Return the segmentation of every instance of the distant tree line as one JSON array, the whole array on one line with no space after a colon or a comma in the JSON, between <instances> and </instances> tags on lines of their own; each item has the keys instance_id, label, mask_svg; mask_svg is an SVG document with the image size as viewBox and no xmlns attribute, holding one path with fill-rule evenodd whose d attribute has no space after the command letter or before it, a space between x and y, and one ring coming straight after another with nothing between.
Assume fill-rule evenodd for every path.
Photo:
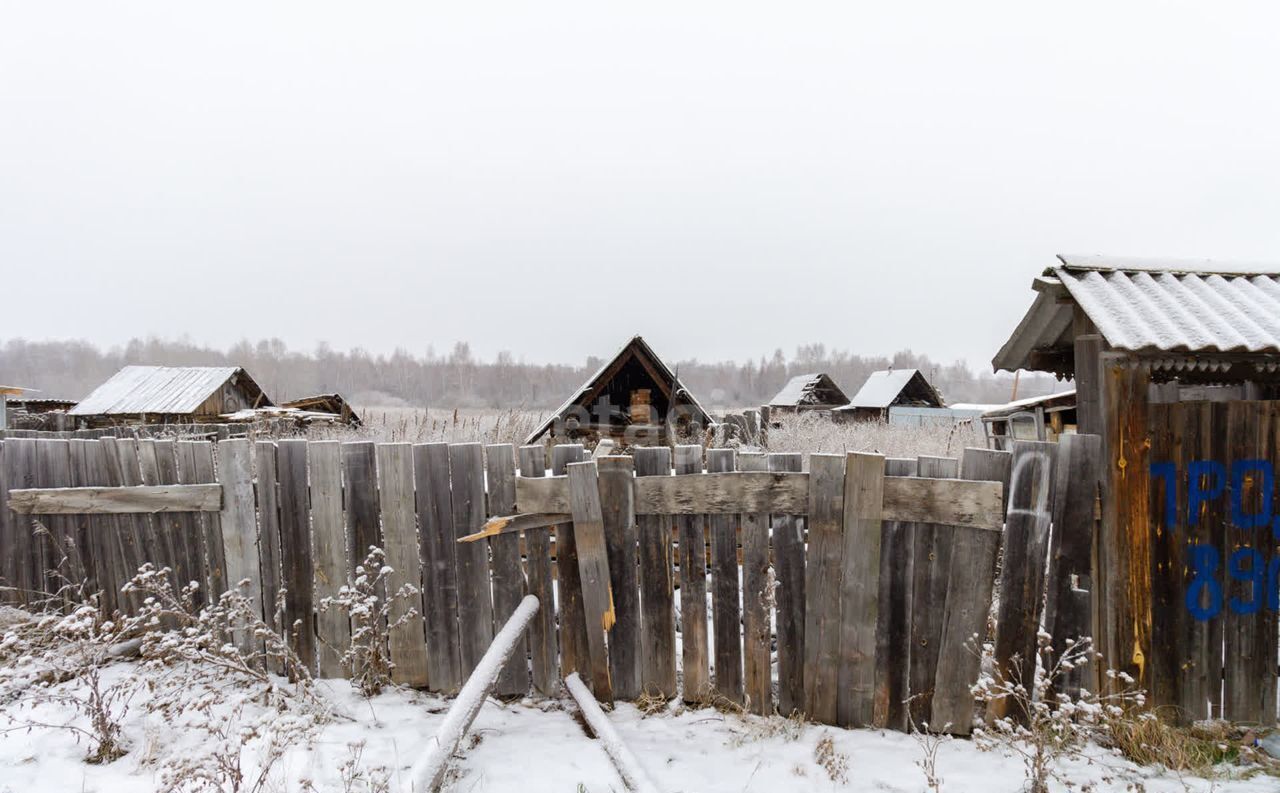
<instances>
[{"instance_id":1,"label":"distant tree line","mask_svg":"<svg viewBox=\"0 0 1280 793\"><path fill-rule=\"evenodd\" d=\"M0 383L40 389L42 396L80 399L126 364L243 366L272 399L279 401L313 394L339 392L358 405L407 405L446 408L462 407L551 408L561 403L606 361L592 356L581 365L519 363L510 352L500 352L493 361L478 361L465 341L456 343L446 355L429 348L418 356L400 348L390 355L376 355L357 348L342 353L323 343L310 352L291 350L280 340L242 341L224 351L173 340L145 339L104 350L86 341L31 341L19 338L0 343ZM872 371L890 368L919 368L949 402L1003 403L1011 399L1013 376L974 371L963 361L943 365L907 349L888 357L858 355L819 343L800 346L789 359L781 350L744 362L668 361L691 392L709 407L764 405L792 375L826 371L851 398ZM1017 391L1020 397L1049 393L1066 387L1049 376L1023 374Z\"/></svg>"}]
</instances>

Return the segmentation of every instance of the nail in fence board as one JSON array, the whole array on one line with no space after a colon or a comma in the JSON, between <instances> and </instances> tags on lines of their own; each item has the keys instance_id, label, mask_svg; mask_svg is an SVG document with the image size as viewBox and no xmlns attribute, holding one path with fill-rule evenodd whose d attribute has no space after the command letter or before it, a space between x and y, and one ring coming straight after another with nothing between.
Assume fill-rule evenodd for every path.
<instances>
[{"instance_id":1,"label":"nail in fence board","mask_svg":"<svg viewBox=\"0 0 1280 793\"><path fill-rule=\"evenodd\" d=\"M280 545L283 577L282 584L285 591L284 628L290 645L312 674L316 673L316 649L313 621L314 600L313 567L311 552L307 473L307 440L289 439L278 442L277 465L280 489Z\"/></svg>"},{"instance_id":2,"label":"nail in fence board","mask_svg":"<svg viewBox=\"0 0 1280 793\"><path fill-rule=\"evenodd\" d=\"M612 687L615 698L634 701L641 693L640 676L641 651L640 606L637 564L637 532L633 503L634 464L631 456L603 456L597 459L598 485L615 621L608 632L608 649Z\"/></svg>"},{"instance_id":3,"label":"nail in fence board","mask_svg":"<svg viewBox=\"0 0 1280 793\"><path fill-rule=\"evenodd\" d=\"M840 620L837 722L840 726L853 727L871 726L874 712L876 644L884 470L884 457L876 454L848 453L845 460L842 519L842 580L840 586Z\"/></svg>"},{"instance_id":4,"label":"nail in fence board","mask_svg":"<svg viewBox=\"0 0 1280 793\"><path fill-rule=\"evenodd\" d=\"M257 541L257 530L251 466L251 449L249 441L244 439L218 441L218 479L223 491L220 522L228 583L260 607L262 598ZM244 652L252 654L261 643L242 627L233 634L236 645Z\"/></svg>"},{"instance_id":5,"label":"nail in fence board","mask_svg":"<svg viewBox=\"0 0 1280 793\"><path fill-rule=\"evenodd\" d=\"M907 675L910 667L911 645L911 617L913 524L883 519L881 526L879 597L880 603L877 628L875 711L873 715L873 724L905 732L909 730L906 701L908 697ZM885 460L886 476L915 476L918 470L916 458L890 458Z\"/></svg>"},{"instance_id":6,"label":"nail in fence board","mask_svg":"<svg viewBox=\"0 0 1280 793\"><path fill-rule=\"evenodd\" d=\"M930 523L918 523L913 526L913 547L912 554L913 574L911 648L908 677L909 697L908 712L910 720L921 730L926 722L935 730L941 728L931 720L932 702L940 655L939 648L942 631L954 527ZM919 477L935 479L956 479L959 474L959 461L954 458L919 456L918 461Z\"/></svg>"},{"instance_id":7,"label":"nail in fence board","mask_svg":"<svg viewBox=\"0 0 1280 793\"><path fill-rule=\"evenodd\" d=\"M974 703L971 688L979 678L981 645L987 638L987 619L993 591L1001 533L993 530L954 527L941 636L938 645L938 664L935 678L930 725L933 730L965 736L971 732ZM960 474L962 479L1007 482L1011 468L1010 452L967 447L961 457Z\"/></svg>"},{"instance_id":8,"label":"nail in fence board","mask_svg":"<svg viewBox=\"0 0 1280 793\"><path fill-rule=\"evenodd\" d=\"M840 610L842 570L842 532L845 472L845 458L839 455L811 454L809 458L810 472L810 493L808 513L808 540L806 573L805 700L804 712L812 720L828 724L836 724L841 630Z\"/></svg>"},{"instance_id":9,"label":"nail in fence board","mask_svg":"<svg viewBox=\"0 0 1280 793\"><path fill-rule=\"evenodd\" d=\"M81 515L76 517L77 527L77 536L83 535L87 571L86 594L101 592L101 602L105 614L110 615L115 609L114 588L110 582L108 562L105 556L105 532L100 518L92 515ZM72 439L69 444L69 453L71 469L71 486L76 487L92 486L88 445L88 439ZM4 511L3 478L3 449L0 443L0 511ZM0 534L0 547L12 549L13 545L5 543L5 537ZM0 527L4 518L0 515Z\"/></svg>"},{"instance_id":10,"label":"nail in fence board","mask_svg":"<svg viewBox=\"0 0 1280 793\"><path fill-rule=\"evenodd\" d=\"M1003 560L1000 576L1000 603L998 609L994 653L994 672L998 679L1031 686L1037 659L1037 649L1045 579L1057 443L1036 441L1015 441L1013 448L1009 506L1003 542ZM1020 721L1028 716L1007 699L991 702L987 713L995 717L1009 716Z\"/></svg>"},{"instance_id":11,"label":"nail in fence board","mask_svg":"<svg viewBox=\"0 0 1280 793\"><path fill-rule=\"evenodd\" d=\"M175 586L184 587L192 581L204 581L201 547L202 543L194 515L190 513L180 513L173 515L159 514L152 516L152 522L167 539L173 565ZM176 485L181 481L176 443L173 439L155 440L153 448L156 457L159 485ZM197 593L196 602L203 602L206 593L204 584ZM116 440L104 438L101 442L115 444Z\"/></svg>"},{"instance_id":12,"label":"nail in fence board","mask_svg":"<svg viewBox=\"0 0 1280 793\"><path fill-rule=\"evenodd\" d=\"M449 446L445 442L414 445L415 471L424 588L423 597L427 646L428 678L430 690L447 693L455 692L461 688L464 678L461 665L457 565L454 521L449 476Z\"/></svg>"},{"instance_id":13,"label":"nail in fence board","mask_svg":"<svg viewBox=\"0 0 1280 793\"><path fill-rule=\"evenodd\" d=\"M589 670L593 693L600 701L609 702L613 699L606 635L615 622L607 548L604 536L603 516L596 463L590 461L568 465L567 471L573 520L572 528L580 572L586 633Z\"/></svg>"},{"instance_id":14,"label":"nail in fence board","mask_svg":"<svg viewBox=\"0 0 1280 793\"><path fill-rule=\"evenodd\" d=\"M429 683L423 618L417 604L421 601L420 594L398 599L396 595L406 585L420 591L422 582L418 539L415 524L414 477L411 445L407 443L378 443L376 454L382 529L382 547L386 554L386 563L393 571L386 579L389 603L388 619L392 626L388 639L391 659L395 665L392 674L393 681L403 685L424 687Z\"/></svg>"},{"instance_id":15,"label":"nail in fence board","mask_svg":"<svg viewBox=\"0 0 1280 793\"><path fill-rule=\"evenodd\" d=\"M675 628L672 557L672 520L669 516L637 515L636 519L639 544L639 582L641 594L641 653L642 657L641 690L649 694L656 694L668 699L677 696ZM666 446L635 449L635 465L637 477L671 475L671 453Z\"/></svg>"},{"instance_id":16,"label":"nail in fence board","mask_svg":"<svg viewBox=\"0 0 1280 793\"><path fill-rule=\"evenodd\" d=\"M276 443L271 441L257 441L255 445L256 491L258 503L259 557L263 595L263 611L264 621L275 634L283 636L284 632L278 607L282 582L281 543L278 477L278 456ZM273 662L273 672L282 673L280 666Z\"/></svg>"},{"instance_id":17,"label":"nail in fence board","mask_svg":"<svg viewBox=\"0 0 1280 793\"><path fill-rule=\"evenodd\" d=\"M739 579L737 523L737 515L723 514L711 514L708 519L711 549L712 614L714 634L714 689L717 695L736 705L743 704L743 683ZM733 449L709 449L707 453L707 473L725 473L734 471L737 465Z\"/></svg>"},{"instance_id":18,"label":"nail in fence board","mask_svg":"<svg viewBox=\"0 0 1280 793\"><path fill-rule=\"evenodd\" d=\"M317 605L316 624L318 643L318 669L321 677L334 678L349 676L340 659L351 643L351 629L347 613L335 605L321 610L320 605L325 599L337 597L349 580L346 537L344 529L341 446L339 441L318 441L310 443L309 454L312 531L312 556L315 566L315 597ZM220 452L224 443L236 443L240 441L220 441ZM415 568L417 550L414 546Z\"/></svg>"},{"instance_id":19,"label":"nail in fence board","mask_svg":"<svg viewBox=\"0 0 1280 793\"><path fill-rule=\"evenodd\" d=\"M769 605L773 600L769 576L769 519L766 513L745 513L740 516L742 553L744 693L748 710L759 715L770 715L773 711L770 653L771 635ZM761 471L767 469L767 460L762 453L741 453L737 455L737 469L745 471Z\"/></svg>"},{"instance_id":20,"label":"nail in fence board","mask_svg":"<svg viewBox=\"0 0 1280 793\"><path fill-rule=\"evenodd\" d=\"M685 702L702 702L710 695L710 679L708 649L708 629L706 607L706 539L705 532L706 516L697 514L681 514L677 518L679 552L683 691ZM675 474L680 475L701 475L703 450L700 445L683 445L675 447Z\"/></svg>"},{"instance_id":21,"label":"nail in fence board","mask_svg":"<svg viewBox=\"0 0 1280 793\"><path fill-rule=\"evenodd\" d=\"M570 523L555 526L555 554L558 579L560 643L560 666L562 679L576 670L589 676L586 624L582 598L582 587L574 534ZM567 465L584 459L584 448L578 444L562 444L552 447L552 475L561 476L567 472ZM560 480L566 482L566 514L569 510L567 499L567 480Z\"/></svg>"},{"instance_id":22,"label":"nail in fence board","mask_svg":"<svg viewBox=\"0 0 1280 793\"><path fill-rule=\"evenodd\" d=\"M520 550L520 538L517 532L493 537L488 541L492 559L492 578L494 623L497 627L505 624L524 598L526 588ZM488 494L487 515L492 516L511 515L515 508L515 468L514 447L510 444L494 444L484 447ZM530 679L527 660L526 639L522 637L512 658L505 664L493 690L497 696L522 696L528 692Z\"/></svg>"},{"instance_id":23,"label":"nail in fence board","mask_svg":"<svg viewBox=\"0 0 1280 793\"><path fill-rule=\"evenodd\" d=\"M1045 630L1052 636L1055 660L1067 651L1067 641L1075 642L1091 634L1091 572L1095 522L1094 515L1101 465L1101 440L1100 436L1068 434L1060 437L1048 576L1049 589L1044 620ZM1179 535L1156 522L1170 556L1169 563L1180 579L1186 547L1178 543ZM1065 672L1058 691L1075 697L1083 686L1093 685L1082 676L1089 667L1080 666ZM1169 615L1169 620L1157 620L1157 629L1167 625L1176 631L1177 611L1185 608L1175 591L1168 591L1169 596L1160 613ZM1153 460L1170 460L1173 456L1156 456L1153 450ZM1161 701L1172 702L1174 696L1171 690Z\"/></svg>"},{"instance_id":24,"label":"nail in fence board","mask_svg":"<svg viewBox=\"0 0 1280 793\"><path fill-rule=\"evenodd\" d=\"M804 708L806 641L805 628L805 518L795 515L773 514L770 521L777 585L775 596L775 614L778 662L778 712L786 717ZM803 457L798 453L772 453L768 455L769 470L776 472L800 472Z\"/></svg>"},{"instance_id":25,"label":"nail in fence board","mask_svg":"<svg viewBox=\"0 0 1280 793\"><path fill-rule=\"evenodd\" d=\"M528 639L533 686L538 693L548 695L554 693L558 685L558 644L556 632L556 610L554 606L554 573L551 556L550 530L526 531L523 536L526 550L528 592L537 597L542 605L530 624ZM545 449L540 445L520 446L519 453L520 473L521 477L541 477L545 475Z\"/></svg>"},{"instance_id":26,"label":"nail in fence board","mask_svg":"<svg viewBox=\"0 0 1280 793\"><path fill-rule=\"evenodd\" d=\"M492 641L494 633L492 599L489 581L488 549L485 542L455 544L459 595L460 653L464 678L470 675ZM450 445L450 472L455 538L478 532L485 522L485 497L482 446L476 442Z\"/></svg>"},{"instance_id":27,"label":"nail in fence board","mask_svg":"<svg viewBox=\"0 0 1280 793\"><path fill-rule=\"evenodd\" d=\"M202 512L195 515L200 537L198 544L202 551L204 577L201 582L206 586L210 602L215 602L228 588L225 571L225 563L219 518L217 512ZM214 483L215 477L212 441L178 441L180 481L185 484L197 484Z\"/></svg>"}]
</instances>

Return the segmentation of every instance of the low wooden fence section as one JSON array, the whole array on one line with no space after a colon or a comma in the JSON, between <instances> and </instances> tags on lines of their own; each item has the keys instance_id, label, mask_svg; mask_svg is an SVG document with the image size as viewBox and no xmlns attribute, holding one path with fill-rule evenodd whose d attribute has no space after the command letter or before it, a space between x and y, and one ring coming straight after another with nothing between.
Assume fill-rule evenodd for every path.
<instances>
[{"instance_id":1,"label":"low wooden fence section","mask_svg":"<svg viewBox=\"0 0 1280 793\"><path fill-rule=\"evenodd\" d=\"M245 423L217 423L213 424L167 424L125 425L87 429L55 430L11 429L0 429L0 439L37 439L42 440L97 439L108 437L141 439L146 438L204 437L210 439L223 439L246 435L252 425Z\"/></svg>"},{"instance_id":2,"label":"low wooden fence section","mask_svg":"<svg viewBox=\"0 0 1280 793\"><path fill-rule=\"evenodd\" d=\"M102 591L108 608L133 608L119 587L144 560L160 564L216 593L244 580L275 630L289 631L292 644L321 677L346 675L338 658L352 630L341 612L316 608L350 581L371 545L385 549L390 592L412 583L423 594L399 606L389 644L397 682L443 692L458 691L500 626L529 592L544 604L527 637L527 663L508 664L495 693L553 695L564 675L580 670L599 698L631 700L646 694L735 703L755 713L800 712L822 723L908 728L911 722L968 733L979 666L976 643L988 637L998 555L1004 553L995 635L997 664L1006 671L1023 669L1034 655L1046 577L1054 566L1049 533L1057 445L1027 442L1010 453L968 448L961 459L888 460L871 454L812 455L805 473L798 454L751 454L693 446L636 449L635 454L587 460L580 445L555 446L548 471L544 447L229 439L216 442L102 438L98 440L7 439L0 443L0 570L18 601L56 593L61 575ZM1069 625L1088 605L1051 598L1058 619ZM283 589L283 623L276 626L272 607Z\"/></svg>"}]
</instances>

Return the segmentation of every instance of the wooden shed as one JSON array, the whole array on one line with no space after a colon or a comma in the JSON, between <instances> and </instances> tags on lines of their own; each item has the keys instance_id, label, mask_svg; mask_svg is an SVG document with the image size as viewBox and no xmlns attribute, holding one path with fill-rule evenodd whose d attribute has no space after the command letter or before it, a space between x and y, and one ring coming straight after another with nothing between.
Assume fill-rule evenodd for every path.
<instances>
[{"instance_id":1,"label":"wooden shed","mask_svg":"<svg viewBox=\"0 0 1280 793\"><path fill-rule=\"evenodd\" d=\"M81 427L93 427L126 424L218 422L220 416L249 408L260 408L272 404L255 381L240 367L179 367L130 365L123 368L67 412Z\"/></svg>"},{"instance_id":2,"label":"wooden shed","mask_svg":"<svg viewBox=\"0 0 1280 793\"><path fill-rule=\"evenodd\" d=\"M771 410L798 412L817 410L828 410L849 404L849 399L827 373L814 373L793 376L769 402L768 406Z\"/></svg>"},{"instance_id":3,"label":"wooden shed","mask_svg":"<svg viewBox=\"0 0 1280 793\"><path fill-rule=\"evenodd\" d=\"M872 373L847 405L833 410L832 415L836 421L888 421L891 407L906 406L939 408L946 407L941 395L917 369L892 369Z\"/></svg>"},{"instance_id":4,"label":"wooden shed","mask_svg":"<svg viewBox=\"0 0 1280 793\"><path fill-rule=\"evenodd\" d=\"M553 442L590 441L607 437L626 446L641 442L648 444L664 442L672 430L680 437L692 436L713 423L710 416L667 366L640 336L635 336L612 358L559 407L526 439L525 443L532 444L549 437Z\"/></svg>"},{"instance_id":5,"label":"wooden shed","mask_svg":"<svg viewBox=\"0 0 1280 793\"><path fill-rule=\"evenodd\" d=\"M1091 600L1093 640L1109 666L1133 675L1153 703L1189 720L1208 717L1272 724L1276 719L1277 625L1274 610L1238 608L1253 603L1248 586L1232 576L1278 569L1280 530L1272 532L1271 516L1280 514L1275 501L1274 468L1280 448L1280 286L1280 265L1063 255L1034 279L1032 305L992 362L995 370L1037 369L1075 380L1078 431L1101 436L1100 516L1091 557L1077 583L1079 596ZM1195 580L1221 585L1222 599L1212 597L1213 588L1193 585ZM1262 516L1268 525L1249 529Z\"/></svg>"}]
</instances>

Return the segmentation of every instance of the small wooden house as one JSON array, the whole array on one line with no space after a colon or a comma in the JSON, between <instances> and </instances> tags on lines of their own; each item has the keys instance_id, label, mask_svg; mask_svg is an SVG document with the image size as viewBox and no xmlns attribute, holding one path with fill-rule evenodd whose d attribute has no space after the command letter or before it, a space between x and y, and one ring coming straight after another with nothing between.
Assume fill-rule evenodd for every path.
<instances>
[{"instance_id":1,"label":"small wooden house","mask_svg":"<svg viewBox=\"0 0 1280 793\"><path fill-rule=\"evenodd\" d=\"M179 367L130 365L123 368L67 412L79 426L89 428L122 424L191 423L218 422L223 415L246 409L268 406L272 404L258 385L241 367Z\"/></svg>"},{"instance_id":2,"label":"small wooden house","mask_svg":"<svg viewBox=\"0 0 1280 793\"><path fill-rule=\"evenodd\" d=\"M995 449L1010 450L1014 440L1057 441L1062 435L1077 432L1076 393L1073 388L1058 393L1012 401L1002 406L991 408L980 414L988 446Z\"/></svg>"},{"instance_id":3,"label":"small wooden house","mask_svg":"<svg viewBox=\"0 0 1280 793\"><path fill-rule=\"evenodd\" d=\"M801 374L791 378L777 394L769 401L768 406L772 411L787 412L800 412L816 410L829 410L849 404L849 399L835 383L830 376L824 373Z\"/></svg>"},{"instance_id":4,"label":"small wooden house","mask_svg":"<svg viewBox=\"0 0 1280 793\"><path fill-rule=\"evenodd\" d=\"M889 420L890 408L903 406L937 408L946 407L942 397L917 368L873 372L847 405L833 410L832 415L836 421L876 421L885 422Z\"/></svg>"},{"instance_id":5,"label":"small wooden house","mask_svg":"<svg viewBox=\"0 0 1280 793\"><path fill-rule=\"evenodd\" d=\"M576 392L550 415L525 441L528 445L550 438L553 443L570 442L590 442L607 437L625 445L662 443L673 430L680 437L690 437L713 423L710 416L667 366L640 336L635 336Z\"/></svg>"}]
</instances>

